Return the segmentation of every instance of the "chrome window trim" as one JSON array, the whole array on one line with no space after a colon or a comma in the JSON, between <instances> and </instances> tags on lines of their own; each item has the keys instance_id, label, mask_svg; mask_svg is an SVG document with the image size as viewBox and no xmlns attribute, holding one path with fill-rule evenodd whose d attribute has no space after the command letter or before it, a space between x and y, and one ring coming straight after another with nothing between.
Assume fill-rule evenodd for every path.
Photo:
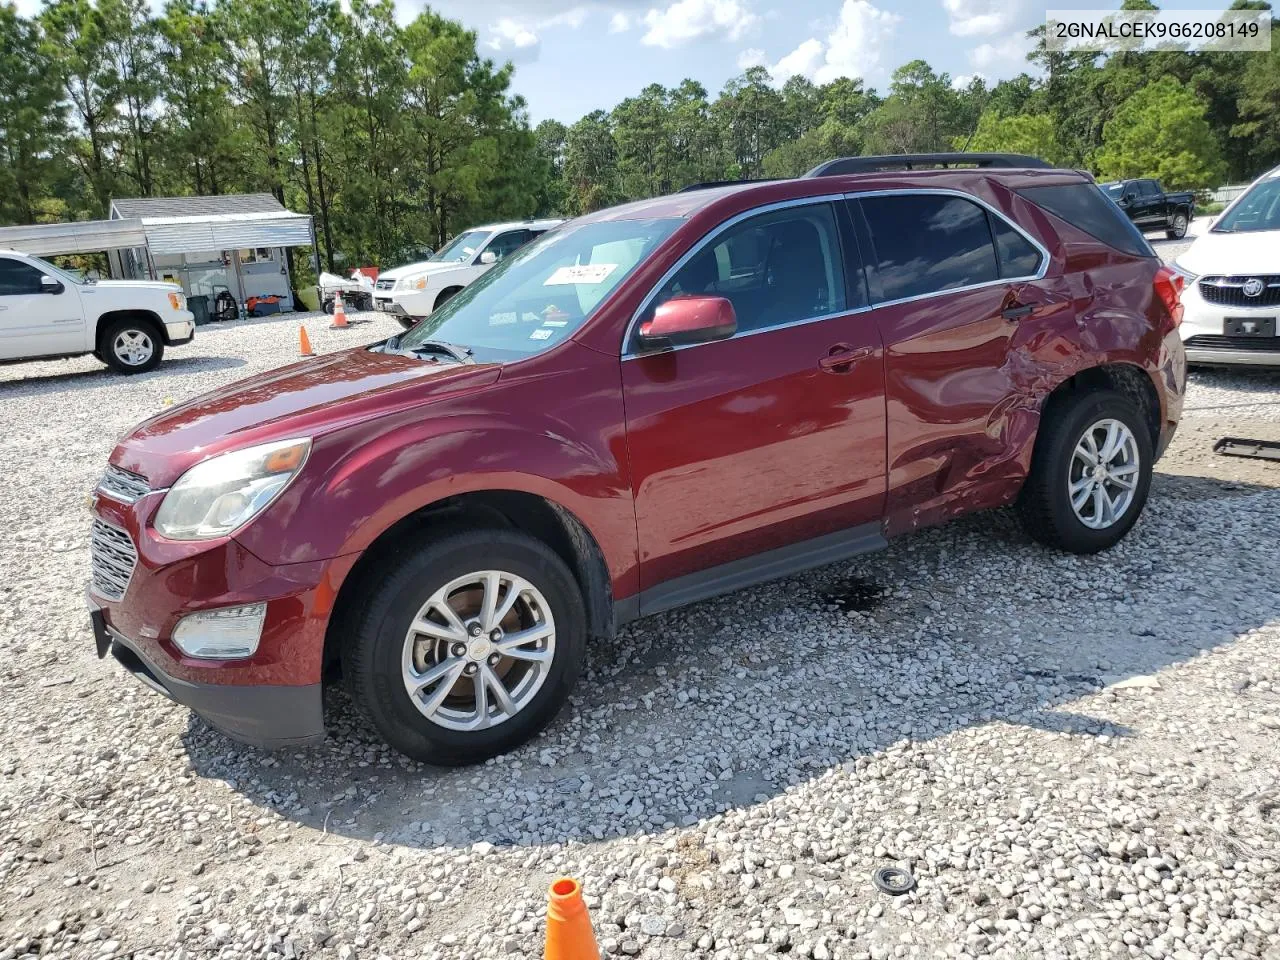
<instances>
[{"instance_id":1,"label":"chrome window trim","mask_svg":"<svg viewBox=\"0 0 1280 960\"><path fill-rule=\"evenodd\" d=\"M1041 256L1039 269L1032 275L1004 278L924 293L906 297L880 301L874 304L875 308L891 306L946 295L1006 284L1042 280L1047 273L1051 257L1048 250L1036 239L998 210L981 198L963 191L945 188L926 188L904 189L893 189L857 192L845 195L846 199L856 199L868 196L903 195L938 195L958 197L975 203L1010 226L1039 252ZM993 248L997 245L993 235L992 242Z\"/></svg>"},{"instance_id":2,"label":"chrome window trim","mask_svg":"<svg viewBox=\"0 0 1280 960\"><path fill-rule=\"evenodd\" d=\"M702 237L671 267L663 275L651 289L632 316L624 334L621 357L623 361L655 355L651 353L637 353L630 351L628 347L640 318L663 288L685 264L726 231L747 219L779 210L797 207L831 203L844 199L844 194L837 193L782 201L751 208L736 215L718 225ZM732 340L761 333L807 324L868 309L864 307L816 317L806 318L735 334L726 340ZM707 345L701 343L683 345L662 352L666 353ZM839 227L837 219L836 225L838 233Z\"/></svg>"}]
</instances>

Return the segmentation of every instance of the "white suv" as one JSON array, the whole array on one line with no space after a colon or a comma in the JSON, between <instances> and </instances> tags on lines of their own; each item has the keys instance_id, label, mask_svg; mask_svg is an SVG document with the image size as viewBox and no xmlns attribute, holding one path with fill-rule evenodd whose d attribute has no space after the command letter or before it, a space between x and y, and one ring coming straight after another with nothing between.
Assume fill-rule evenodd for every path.
<instances>
[{"instance_id":1,"label":"white suv","mask_svg":"<svg viewBox=\"0 0 1280 960\"><path fill-rule=\"evenodd\" d=\"M120 373L141 373L155 368L162 359L164 348L192 341L196 324L178 285L146 281L84 281L36 257L11 250L0 250L0 363L34 359L48 359L92 354Z\"/></svg>"},{"instance_id":2,"label":"white suv","mask_svg":"<svg viewBox=\"0 0 1280 960\"><path fill-rule=\"evenodd\" d=\"M1280 330L1276 329L1280 315L1280 166L1261 177L1226 208L1205 234L1196 239L1188 251L1177 258L1174 267L1186 280L1181 300L1185 313L1180 329L1189 362L1280 366Z\"/></svg>"},{"instance_id":3,"label":"white suv","mask_svg":"<svg viewBox=\"0 0 1280 960\"><path fill-rule=\"evenodd\" d=\"M425 317L511 253L563 222L557 218L480 226L466 230L427 260L382 272L375 285L374 309L395 315L406 328Z\"/></svg>"}]
</instances>

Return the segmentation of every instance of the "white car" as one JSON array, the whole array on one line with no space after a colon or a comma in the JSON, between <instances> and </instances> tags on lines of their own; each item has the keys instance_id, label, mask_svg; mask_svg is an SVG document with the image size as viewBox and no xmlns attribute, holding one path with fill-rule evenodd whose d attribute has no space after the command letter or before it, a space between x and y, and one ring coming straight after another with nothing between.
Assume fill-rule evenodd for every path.
<instances>
[{"instance_id":1,"label":"white car","mask_svg":"<svg viewBox=\"0 0 1280 960\"><path fill-rule=\"evenodd\" d=\"M466 230L427 260L383 272L379 275L374 292L374 309L397 316L403 326L408 327L426 317L502 259L564 221L556 219L546 219L481 226Z\"/></svg>"},{"instance_id":2,"label":"white car","mask_svg":"<svg viewBox=\"0 0 1280 960\"><path fill-rule=\"evenodd\" d=\"M1197 238L1188 251L1177 258L1173 266L1186 280L1182 300L1184 315L1180 329L1189 361L1194 363L1280 366L1280 338L1277 323L1280 313L1280 166L1259 178L1221 213L1207 233Z\"/></svg>"},{"instance_id":3,"label":"white car","mask_svg":"<svg viewBox=\"0 0 1280 960\"><path fill-rule=\"evenodd\" d=\"M11 250L0 250L0 362L58 358L92 354L120 373L148 372L160 363L165 347L189 343L194 337L195 323L179 285L147 281L83 280L36 257Z\"/></svg>"}]
</instances>

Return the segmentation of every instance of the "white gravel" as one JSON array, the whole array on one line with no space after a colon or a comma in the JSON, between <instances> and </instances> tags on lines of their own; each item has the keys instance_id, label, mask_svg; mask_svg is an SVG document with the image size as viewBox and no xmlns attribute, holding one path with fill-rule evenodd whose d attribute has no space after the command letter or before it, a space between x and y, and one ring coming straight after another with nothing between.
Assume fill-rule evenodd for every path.
<instances>
[{"instance_id":1,"label":"white gravel","mask_svg":"<svg viewBox=\"0 0 1280 960\"><path fill-rule=\"evenodd\" d=\"M632 625L614 644L594 649L574 704L544 736L513 755L461 772L420 768L389 752L335 693L330 738L321 748L271 755L234 745L93 655L81 594L87 574L86 499L117 436L163 405L289 360L296 354L296 317L207 328L151 375L119 379L89 359L0 368L1 452L10 489L0 503L0 652L0 959L39 958L540 958L545 885L557 873L581 877L606 955L729 960L788 954L815 960L923 956L1206 958L1280 957L1280 537L1280 466L1216 458L1205 449L1223 423L1249 436L1274 426L1280 376L1196 375L1185 428L1160 470L1146 516L1122 546L1098 558L1073 558L1032 546L1005 512L979 516L899 541L887 552ZM388 318L339 334L315 317L307 328L321 352L395 332ZM895 863L913 868L917 889L895 899L873 889L871 871Z\"/></svg>"}]
</instances>

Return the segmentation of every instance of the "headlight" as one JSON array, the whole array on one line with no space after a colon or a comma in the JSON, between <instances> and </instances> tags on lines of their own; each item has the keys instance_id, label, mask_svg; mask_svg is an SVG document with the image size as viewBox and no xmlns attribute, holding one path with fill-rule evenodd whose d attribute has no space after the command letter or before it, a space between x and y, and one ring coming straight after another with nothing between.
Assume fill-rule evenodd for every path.
<instances>
[{"instance_id":1,"label":"headlight","mask_svg":"<svg viewBox=\"0 0 1280 960\"><path fill-rule=\"evenodd\" d=\"M1183 277L1183 278L1188 287L1197 280L1199 275L1190 271L1183 267L1175 261L1171 266L1174 272Z\"/></svg>"},{"instance_id":2,"label":"headlight","mask_svg":"<svg viewBox=\"0 0 1280 960\"><path fill-rule=\"evenodd\" d=\"M173 309L179 311L185 309L186 303L184 295L180 293L170 292L168 296L169 301Z\"/></svg>"},{"instance_id":3,"label":"headlight","mask_svg":"<svg viewBox=\"0 0 1280 960\"><path fill-rule=\"evenodd\" d=\"M312 442L308 439L289 439L220 455L193 466L168 490L153 523L163 536L176 540L204 540L230 534L262 511L283 491L305 462Z\"/></svg>"},{"instance_id":4,"label":"headlight","mask_svg":"<svg viewBox=\"0 0 1280 960\"><path fill-rule=\"evenodd\" d=\"M419 275L406 277L400 280L397 286L398 289L413 290L422 290L426 289L428 282L428 274L421 274Z\"/></svg>"}]
</instances>

